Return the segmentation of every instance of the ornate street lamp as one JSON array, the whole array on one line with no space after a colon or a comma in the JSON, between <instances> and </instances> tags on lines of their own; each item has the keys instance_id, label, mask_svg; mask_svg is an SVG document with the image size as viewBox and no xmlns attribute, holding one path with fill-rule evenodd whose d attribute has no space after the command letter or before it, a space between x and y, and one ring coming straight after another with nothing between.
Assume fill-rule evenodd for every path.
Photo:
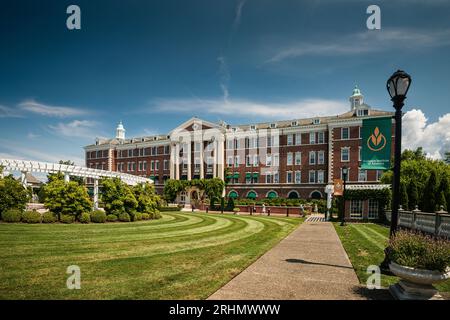
<instances>
[{"instance_id":1,"label":"ornate street lamp","mask_svg":"<svg viewBox=\"0 0 450 320\"><path fill-rule=\"evenodd\" d=\"M390 236L393 236L396 232L398 220L398 212L400 200L400 179L401 157L401 147L402 125L402 107L404 106L404 102L411 83L411 77L405 72L401 70L397 70L387 81L387 89L393 103L393 107L395 108L395 139L394 162L394 174L392 187L393 191L392 212L391 217Z\"/></svg>"},{"instance_id":2,"label":"ornate street lamp","mask_svg":"<svg viewBox=\"0 0 450 320\"><path fill-rule=\"evenodd\" d=\"M341 224L339 225L344 226L345 224L345 200L346 182L348 173L348 169L349 170L347 166L343 166L342 169L343 186L342 199L342 209Z\"/></svg>"}]
</instances>

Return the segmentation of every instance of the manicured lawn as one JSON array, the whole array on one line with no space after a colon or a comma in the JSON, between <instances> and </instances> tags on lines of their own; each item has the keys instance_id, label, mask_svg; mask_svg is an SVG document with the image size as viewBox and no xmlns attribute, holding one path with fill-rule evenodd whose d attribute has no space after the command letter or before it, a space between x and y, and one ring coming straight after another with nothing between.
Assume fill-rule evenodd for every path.
<instances>
[{"instance_id":1,"label":"manicured lawn","mask_svg":"<svg viewBox=\"0 0 450 320\"><path fill-rule=\"evenodd\" d=\"M379 265L384 259L384 249L388 244L389 228L381 225L369 223L350 223L343 227L338 223L334 223L335 228L348 255L351 261L359 279L362 284L366 284L367 278L371 275L366 273L368 265ZM382 286L386 287L397 282L399 279L394 276L389 276L383 274L381 278ZM450 279L436 286L441 292L450 292Z\"/></svg>"},{"instance_id":2,"label":"manicured lawn","mask_svg":"<svg viewBox=\"0 0 450 320\"><path fill-rule=\"evenodd\" d=\"M296 228L302 219L297 218L179 213L164 213L162 219L153 221L143 221L131 223L52 225L40 224L36 225L0 223L0 299L205 299ZM78 265L81 270L81 290L69 290L66 286L67 277L66 270L69 265Z\"/></svg>"}]
</instances>

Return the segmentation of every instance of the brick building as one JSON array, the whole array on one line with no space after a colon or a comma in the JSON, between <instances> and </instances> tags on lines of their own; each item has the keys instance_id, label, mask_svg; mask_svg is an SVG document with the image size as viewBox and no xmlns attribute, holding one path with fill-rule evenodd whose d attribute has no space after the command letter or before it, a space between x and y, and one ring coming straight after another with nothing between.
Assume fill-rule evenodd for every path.
<instances>
[{"instance_id":1,"label":"brick building","mask_svg":"<svg viewBox=\"0 0 450 320\"><path fill-rule=\"evenodd\" d=\"M345 164L349 169L348 184L376 184L383 172L379 170L360 170L361 134L362 119L393 116L392 112L377 110L364 103L363 96L356 86L350 98L350 111L340 115L241 125L233 125L225 123L213 123L194 117L179 126L166 135L150 136L126 139L124 126L119 122L115 138L107 140L96 139L96 143L85 147L87 167L123 172L148 177L154 180L157 192L162 193L165 179L187 179L219 177L228 181L226 192L227 196L242 198L268 198L275 197L298 198L325 198L324 190L327 184L332 184L334 178L341 178L341 169Z\"/></svg>"}]
</instances>

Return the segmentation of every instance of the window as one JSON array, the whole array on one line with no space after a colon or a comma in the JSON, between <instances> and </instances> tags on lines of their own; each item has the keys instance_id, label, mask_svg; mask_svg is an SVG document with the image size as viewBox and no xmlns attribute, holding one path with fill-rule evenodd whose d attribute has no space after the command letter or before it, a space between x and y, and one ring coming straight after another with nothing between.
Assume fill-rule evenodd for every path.
<instances>
[{"instance_id":1,"label":"window","mask_svg":"<svg viewBox=\"0 0 450 320\"><path fill-rule=\"evenodd\" d=\"M235 156L235 160L234 165L236 167L238 167L240 163L240 157L239 156Z\"/></svg>"},{"instance_id":2,"label":"window","mask_svg":"<svg viewBox=\"0 0 450 320\"><path fill-rule=\"evenodd\" d=\"M169 154L170 154L170 145L166 145L165 147L164 145L164 151L166 155Z\"/></svg>"},{"instance_id":3,"label":"window","mask_svg":"<svg viewBox=\"0 0 450 320\"><path fill-rule=\"evenodd\" d=\"M353 218L357 219L361 219L363 214L363 201L361 200L351 200L350 205L350 217Z\"/></svg>"},{"instance_id":4,"label":"window","mask_svg":"<svg viewBox=\"0 0 450 320\"><path fill-rule=\"evenodd\" d=\"M293 136L292 134L288 134L287 137L287 144L288 146L292 146L293 144Z\"/></svg>"},{"instance_id":5,"label":"window","mask_svg":"<svg viewBox=\"0 0 450 320\"><path fill-rule=\"evenodd\" d=\"M324 132L318 132L318 142L319 144L323 144L324 142Z\"/></svg>"},{"instance_id":6,"label":"window","mask_svg":"<svg viewBox=\"0 0 450 320\"><path fill-rule=\"evenodd\" d=\"M250 128L252 130L256 130L256 126L255 125L251 125Z\"/></svg>"},{"instance_id":7,"label":"window","mask_svg":"<svg viewBox=\"0 0 450 320\"><path fill-rule=\"evenodd\" d=\"M169 170L169 160L164 160L164 170Z\"/></svg>"},{"instance_id":8,"label":"window","mask_svg":"<svg viewBox=\"0 0 450 320\"><path fill-rule=\"evenodd\" d=\"M272 145L272 137L271 136L267 136L266 140L267 138L267 147L271 147Z\"/></svg>"},{"instance_id":9,"label":"window","mask_svg":"<svg viewBox=\"0 0 450 320\"><path fill-rule=\"evenodd\" d=\"M325 160L324 162L324 151L318 151L318 161L317 161L319 165L324 164Z\"/></svg>"},{"instance_id":10,"label":"window","mask_svg":"<svg viewBox=\"0 0 450 320\"><path fill-rule=\"evenodd\" d=\"M143 171L143 165L142 161L139 161L139 167L138 171Z\"/></svg>"},{"instance_id":11,"label":"window","mask_svg":"<svg viewBox=\"0 0 450 320\"><path fill-rule=\"evenodd\" d=\"M143 161L143 170L146 171L147 171L147 161Z\"/></svg>"},{"instance_id":12,"label":"window","mask_svg":"<svg viewBox=\"0 0 450 320\"><path fill-rule=\"evenodd\" d=\"M286 174L286 183L292 183L293 173L290 171L289 170Z\"/></svg>"},{"instance_id":13,"label":"window","mask_svg":"<svg viewBox=\"0 0 450 320\"><path fill-rule=\"evenodd\" d=\"M251 160L252 156L251 158L251 155L247 155L246 158L246 167L250 167L252 165Z\"/></svg>"},{"instance_id":14,"label":"window","mask_svg":"<svg viewBox=\"0 0 450 320\"><path fill-rule=\"evenodd\" d=\"M288 166L293 164L293 154L294 153L290 152L288 153L287 154L287 164Z\"/></svg>"},{"instance_id":15,"label":"window","mask_svg":"<svg viewBox=\"0 0 450 320\"><path fill-rule=\"evenodd\" d=\"M159 170L159 160L156 160L155 163L155 170Z\"/></svg>"},{"instance_id":16,"label":"window","mask_svg":"<svg viewBox=\"0 0 450 320\"><path fill-rule=\"evenodd\" d=\"M325 171L321 170L317 172L317 182L320 183L324 183L324 172Z\"/></svg>"},{"instance_id":17,"label":"window","mask_svg":"<svg viewBox=\"0 0 450 320\"><path fill-rule=\"evenodd\" d=\"M155 163L154 160L151 160L151 166L150 167L151 171L154 171L155 167Z\"/></svg>"},{"instance_id":18,"label":"window","mask_svg":"<svg viewBox=\"0 0 450 320\"><path fill-rule=\"evenodd\" d=\"M127 164L127 171L132 171L132 164L133 163L129 162Z\"/></svg>"},{"instance_id":19,"label":"window","mask_svg":"<svg viewBox=\"0 0 450 320\"><path fill-rule=\"evenodd\" d=\"M129 151L128 149L128 157L132 157L132 152L134 151L130 149Z\"/></svg>"},{"instance_id":20,"label":"window","mask_svg":"<svg viewBox=\"0 0 450 320\"><path fill-rule=\"evenodd\" d=\"M239 149L240 147L240 140L236 138L235 140L234 138L234 145L235 149Z\"/></svg>"},{"instance_id":21,"label":"window","mask_svg":"<svg viewBox=\"0 0 450 320\"><path fill-rule=\"evenodd\" d=\"M383 173L383 170L377 170L376 173L376 181L380 181L381 177Z\"/></svg>"},{"instance_id":22,"label":"window","mask_svg":"<svg viewBox=\"0 0 450 320\"><path fill-rule=\"evenodd\" d=\"M253 158L253 166L256 167L259 165L259 159L258 155L254 155Z\"/></svg>"},{"instance_id":23,"label":"window","mask_svg":"<svg viewBox=\"0 0 450 320\"><path fill-rule=\"evenodd\" d=\"M296 145L300 145L302 144L301 137L302 137L301 133L296 133L295 136L295 141Z\"/></svg>"},{"instance_id":24,"label":"window","mask_svg":"<svg viewBox=\"0 0 450 320\"><path fill-rule=\"evenodd\" d=\"M348 127L346 128L341 128L341 139L346 140L350 138L349 132L349 128Z\"/></svg>"},{"instance_id":25,"label":"window","mask_svg":"<svg viewBox=\"0 0 450 320\"><path fill-rule=\"evenodd\" d=\"M272 166L272 155L268 154L266 156L266 166Z\"/></svg>"},{"instance_id":26,"label":"window","mask_svg":"<svg viewBox=\"0 0 450 320\"><path fill-rule=\"evenodd\" d=\"M309 135L309 143L311 144L315 144L316 142L316 134L315 132L311 132Z\"/></svg>"},{"instance_id":27,"label":"window","mask_svg":"<svg viewBox=\"0 0 450 320\"><path fill-rule=\"evenodd\" d=\"M362 161L362 147L359 147L358 154L358 160L361 161Z\"/></svg>"},{"instance_id":28,"label":"window","mask_svg":"<svg viewBox=\"0 0 450 320\"><path fill-rule=\"evenodd\" d=\"M291 124L291 126L298 126L298 121L292 121Z\"/></svg>"},{"instance_id":29,"label":"window","mask_svg":"<svg viewBox=\"0 0 450 320\"><path fill-rule=\"evenodd\" d=\"M348 170L346 180L348 183L350 180L350 168L348 168ZM343 181L344 180L343 171L342 173L342 168L340 168L340 177Z\"/></svg>"},{"instance_id":30,"label":"window","mask_svg":"<svg viewBox=\"0 0 450 320\"><path fill-rule=\"evenodd\" d=\"M271 130L272 129L276 128L276 123L271 123L270 126Z\"/></svg>"},{"instance_id":31,"label":"window","mask_svg":"<svg viewBox=\"0 0 450 320\"><path fill-rule=\"evenodd\" d=\"M272 183L273 179L272 181L272 174L270 173L266 173L265 178L265 183L267 184Z\"/></svg>"},{"instance_id":32,"label":"window","mask_svg":"<svg viewBox=\"0 0 450 320\"><path fill-rule=\"evenodd\" d=\"M296 152L295 155L295 165L301 165L301 152Z\"/></svg>"},{"instance_id":33,"label":"window","mask_svg":"<svg viewBox=\"0 0 450 320\"><path fill-rule=\"evenodd\" d=\"M358 127L358 136L360 140L362 138L361 133L361 127Z\"/></svg>"},{"instance_id":34,"label":"window","mask_svg":"<svg viewBox=\"0 0 450 320\"><path fill-rule=\"evenodd\" d=\"M197 142L195 143L194 144L194 152L200 152L201 150L201 143Z\"/></svg>"},{"instance_id":35,"label":"window","mask_svg":"<svg viewBox=\"0 0 450 320\"><path fill-rule=\"evenodd\" d=\"M250 148L250 139L247 137L245 137L245 147L246 149Z\"/></svg>"},{"instance_id":36,"label":"window","mask_svg":"<svg viewBox=\"0 0 450 320\"><path fill-rule=\"evenodd\" d=\"M301 182L301 171L296 171L295 174L295 182L296 184L300 184Z\"/></svg>"},{"instance_id":37,"label":"window","mask_svg":"<svg viewBox=\"0 0 450 320\"><path fill-rule=\"evenodd\" d=\"M343 147L345 148L341 148L341 162L349 162L350 160L350 148L348 147Z\"/></svg>"},{"instance_id":38,"label":"window","mask_svg":"<svg viewBox=\"0 0 450 320\"><path fill-rule=\"evenodd\" d=\"M320 119L314 119L313 122L313 124L317 125L320 124Z\"/></svg>"},{"instance_id":39,"label":"window","mask_svg":"<svg viewBox=\"0 0 450 320\"><path fill-rule=\"evenodd\" d=\"M233 157L228 157L227 160L227 165L228 167L232 167L233 165Z\"/></svg>"},{"instance_id":40,"label":"window","mask_svg":"<svg viewBox=\"0 0 450 320\"><path fill-rule=\"evenodd\" d=\"M279 183L279 174L277 171L275 174L274 172L273 181L275 183Z\"/></svg>"},{"instance_id":41,"label":"window","mask_svg":"<svg viewBox=\"0 0 450 320\"><path fill-rule=\"evenodd\" d=\"M227 149L233 149L233 143L234 143L232 139L228 139L227 142Z\"/></svg>"},{"instance_id":42,"label":"window","mask_svg":"<svg viewBox=\"0 0 450 320\"><path fill-rule=\"evenodd\" d=\"M358 176L358 181L361 182L366 182L367 180L367 170L361 169L359 169Z\"/></svg>"},{"instance_id":43,"label":"window","mask_svg":"<svg viewBox=\"0 0 450 320\"><path fill-rule=\"evenodd\" d=\"M371 219L377 219L378 217L378 201L373 199L369 199L368 202L368 218Z\"/></svg>"},{"instance_id":44,"label":"window","mask_svg":"<svg viewBox=\"0 0 450 320\"><path fill-rule=\"evenodd\" d=\"M316 182L315 177L315 172L314 170L310 170L309 173L309 183L314 183Z\"/></svg>"},{"instance_id":45,"label":"window","mask_svg":"<svg viewBox=\"0 0 450 320\"><path fill-rule=\"evenodd\" d=\"M194 173L199 173L200 171L200 158L195 158L194 161Z\"/></svg>"},{"instance_id":46,"label":"window","mask_svg":"<svg viewBox=\"0 0 450 320\"><path fill-rule=\"evenodd\" d=\"M273 157L273 165L277 167L279 166L279 154L274 154Z\"/></svg>"},{"instance_id":47,"label":"window","mask_svg":"<svg viewBox=\"0 0 450 320\"><path fill-rule=\"evenodd\" d=\"M246 184L251 184L252 182L252 173L248 172L246 174Z\"/></svg>"},{"instance_id":48,"label":"window","mask_svg":"<svg viewBox=\"0 0 450 320\"><path fill-rule=\"evenodd\" d=\"M367 109L358 109L357 112L357 116L365 116L369 115L369 110Z\"/></svg>"},{"instance_id":49,"label":"window","mask_svg":"<svg viewBox=\"0 0 450 320\"><path fill-rule=\"evenodd\" d=\"M316 162L316 153L314 151L310 151L309 154L309 163L310 165L314 165Z\"/></svg>"},{"instance_id":50,"label":"window","mask_svg":"<svg viewBox=\"0 0 450 320\"><path fill-rule=\"evenodd\" d=\"M151 155L156 156L158 153L157 149L158 151L158 148L156 147L152 147L151 150ZM184 151L184 146L183 149Z\"/></svg>"}]
</instances>

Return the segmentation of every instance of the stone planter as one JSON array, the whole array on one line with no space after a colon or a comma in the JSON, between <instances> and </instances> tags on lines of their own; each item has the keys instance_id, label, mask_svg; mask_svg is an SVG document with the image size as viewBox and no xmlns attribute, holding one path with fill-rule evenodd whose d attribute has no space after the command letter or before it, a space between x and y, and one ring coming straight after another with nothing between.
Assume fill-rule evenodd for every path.
<instances>
[{"instance_id":1,"label":"stone planter","mask_svg":"<svg viewBox=\"0 0 450 320\"><path fill-rule=\"evenodd\" d=\"M401 279L397 284L391 285L389 289L394 298L401 300L441 300L442 297L433 285L434 284L444 281L450 278L450 268L447 268L446 272L433 271L413 268L396 264L394 261L389 264L390 271Z\"/></svg>"}]
</instances>

